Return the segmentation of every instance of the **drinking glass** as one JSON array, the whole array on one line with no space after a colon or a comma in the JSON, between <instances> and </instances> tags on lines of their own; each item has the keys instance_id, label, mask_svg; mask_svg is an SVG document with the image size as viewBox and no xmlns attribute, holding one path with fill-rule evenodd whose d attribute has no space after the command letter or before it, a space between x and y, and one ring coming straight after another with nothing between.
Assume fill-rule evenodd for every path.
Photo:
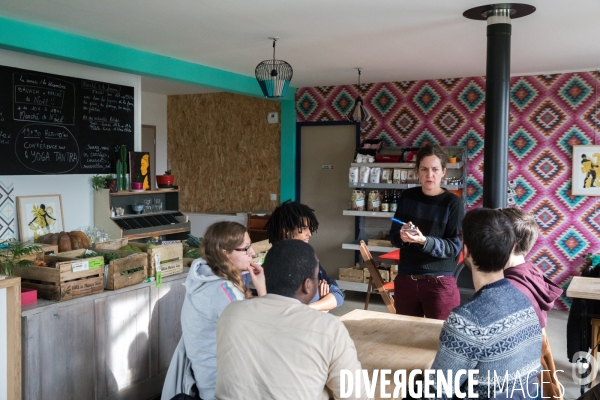
<instances>
[{"instance_id":1,"label":"drinking glass","mask_svg":"<svg viewBox=\"0 0 600 400\"><path fill-rule=\"evenodd\" d=\"M154 201L153 211L156 212L161 212L162 210L162 203L161 199L157 198L155 198Z\"/></svg>"},{"instance_id":2,"label":"drinking glass","mask_svg":"<svg viewBox=\"0 0 600 400\"><path fill-rule=\"evenodd\" d=\"M152 211L152 199L148 198L146 199L144 199L144 213L151 213Z\"/></svg>"}]
</instances>

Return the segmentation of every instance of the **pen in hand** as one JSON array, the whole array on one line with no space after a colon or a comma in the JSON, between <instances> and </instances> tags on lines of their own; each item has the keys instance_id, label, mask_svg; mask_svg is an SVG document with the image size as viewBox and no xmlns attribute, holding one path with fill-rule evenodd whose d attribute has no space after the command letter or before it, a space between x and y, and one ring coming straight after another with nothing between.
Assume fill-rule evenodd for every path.
<instances>
[{"instance_id":1,"label":"pen in hand","mask_svg":"<svg viewBox=\"0 0 600 400\"><path fill-rule=\"evenodd\" d=\"M390 220L392 220L393 222L400 223L398 224L404 225L405 223L395 218L390 218Z\"/></svg>"}]
</instances>

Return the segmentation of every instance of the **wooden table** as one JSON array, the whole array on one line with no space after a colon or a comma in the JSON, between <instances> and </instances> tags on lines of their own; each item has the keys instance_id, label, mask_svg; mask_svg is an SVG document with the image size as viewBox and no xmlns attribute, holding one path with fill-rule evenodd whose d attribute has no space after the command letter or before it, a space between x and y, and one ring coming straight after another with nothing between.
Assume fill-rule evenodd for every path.
<instances>
[{"instance_id":1,"label":"wooden table","mask_svg":"<svg viewBox=\"0 0 600 400\"><path fill-rule=\"evenodd\" d=\"M591 278L578 276L574 276L568 288L566 293L568 298L576 298L587 299L600 300L600 278Z\"/></svg>"},{"instance_id":2,"label":"wooden table","mask_svg":"<svg viewBox=\"0 0 600 400\"><path fill-rule=\"evenodd\" d=\"M438 347L440 334L444 321L439 320L362 310L355 310L339 318L345 325L356 346L358 357L363 369L367 369L371 378L373 369L388 369L392 370L392 376L386 377L393 382L388 386L387 394L392 393L394 388L393 379L393 373L397 370L403 369L407 371L407 376L414 369L426 369L430 367L435 357ZM379 378L378 380L375 399L380 399Z\"/></svg>"},{"instance_id":3,"label":"wooden table","mask_svg":"<svg viewBox=\"0 0 600 400\"><path fill-rule=\"evenodd\" d=\"M572 298L577 298L582 299L581 331L581 342L584 346L588 341L587 336L587 325L586 327L587 317L596 317L592 315L588 315L587 310L586 300L600 300L600 278L594 278L584 277L578 276L574 276L566 292L567 297ZM585 391L587 385L582 385L580 391L582 395Z\"/></svg>"}]
</instances>

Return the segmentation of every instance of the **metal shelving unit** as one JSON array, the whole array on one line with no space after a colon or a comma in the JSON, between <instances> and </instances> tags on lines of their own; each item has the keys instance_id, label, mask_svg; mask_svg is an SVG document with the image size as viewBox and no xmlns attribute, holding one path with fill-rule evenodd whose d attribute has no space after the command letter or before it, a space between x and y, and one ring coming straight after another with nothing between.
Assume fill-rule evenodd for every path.
<instances>
[{"instance_id":1,"label":"metal shelving unit","mask_svg":"<svg viewBox=\"0 0 600 400\"><path fill-rule=\"evenodd\" d=\"M459 162L446 164L447 174L448 178L462 179L461 184L441 184L442 187L449 190L462 190L462 198L466 207L467 185L467 147L444 147L452 156L460 158ZM343 210L343 216L353 216L358 218L358 222L361 230L366 233L366 219L377 218L382 222L379 225L383 226L383 218L387 218L388 220L394 216L394 212L383 212L363 211ZM386 184L388 183L349 183L349 188L380 189L407 189L420 186L420 184L416 183ZM371 167L390 168L413 169L417 166L415 163L351 163L351 167L357 167L366 166ZM344 290L367 292L367 284L343 281L338 280L338 286ZM388 253L397 249L393 247L373 246L367 246L370 251L376 253ZM348 243L342 243L342 248L348 250L358 251L359 248L358 244ZM392 225L390 221L388 228Z\"/></svg>"}]
</instances>

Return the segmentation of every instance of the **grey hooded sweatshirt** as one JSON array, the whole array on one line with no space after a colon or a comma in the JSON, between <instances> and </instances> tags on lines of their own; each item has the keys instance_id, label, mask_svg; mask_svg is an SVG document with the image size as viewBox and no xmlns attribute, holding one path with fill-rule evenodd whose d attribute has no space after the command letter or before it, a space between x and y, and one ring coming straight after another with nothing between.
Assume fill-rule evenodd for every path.
<instances>
[{"instance_id":1,"label":"grey hooded sweatshirt","mask_svg":"<svg viewBox=\"0 0 600 400\"><path fill-rule=\"evenodd\" d=\"M216 336L217 320L227 305L235 301L244 299L243 293L230 282L215 275L204 259L194 259L185 283L186 293L181 314L181 321L183 338L187 355L192 364L196 385L203 400L213 400L217 374L216 346L217 348Z\"/></svg>"}]
</instances>

